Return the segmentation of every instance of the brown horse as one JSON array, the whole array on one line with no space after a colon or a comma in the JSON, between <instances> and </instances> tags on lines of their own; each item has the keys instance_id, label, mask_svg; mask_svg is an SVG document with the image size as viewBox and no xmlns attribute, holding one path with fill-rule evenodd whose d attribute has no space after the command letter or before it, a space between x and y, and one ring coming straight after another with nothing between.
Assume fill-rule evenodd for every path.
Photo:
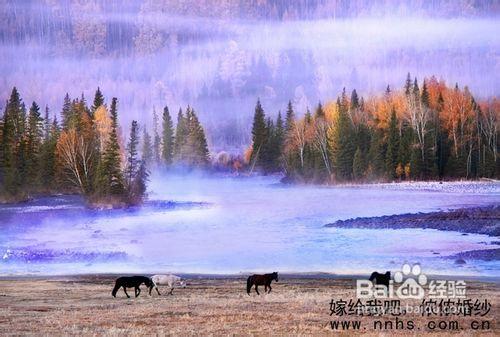
<instances>
[{"instance_id":1,"label":"brown horse","mask_svg":"<svg viewBox=\"0 0 500 337\"><path fill-rule=\"evenodd\" d=\"M144 276L132 276L128 277L120 277L116 280L115 285L112 291L112 296L115 297L118 290L122 287L127 297L130 298L125 288L134 288L135 292L135 297L138 297L141 291L139 286L144 283L149 290L149 294L151 295L151 290L155 285L151 278Z\"/></svg>"},{"instance_id":2,"label":"brown horse","mask_svg":"<svg viewBox=\"0 0 500 337\"><path fill-rule=\"evenodd\" d=\"M272 289L271 287L271 283L274 279L277 283L278 281L278 274L277 272L273 272L273 273L261 275L253 275L248 277L247 282L247 291L248 295L250 295L250 291L253 285L255 285L255 290L258 295L261 295L258 291L258 286L260 285L264 285L265 287L265 291L269 293L270 293Z\"/></svg>"}]
</instances>

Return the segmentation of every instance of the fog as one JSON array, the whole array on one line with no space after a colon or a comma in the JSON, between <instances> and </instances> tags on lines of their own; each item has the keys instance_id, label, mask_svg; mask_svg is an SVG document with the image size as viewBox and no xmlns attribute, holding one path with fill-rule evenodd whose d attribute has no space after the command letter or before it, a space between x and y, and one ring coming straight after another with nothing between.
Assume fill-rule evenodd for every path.
<instances>
[{"instance_id":1,"label":"fog","mask_svg":"<svg viewBox=\"0 0 500 337\"><path fill-rule=\"evenodd\" d=\"M152 175L149 201L139 209L96 211L86 209L78 196L61 196L37 199L22 204L0 205L0 275L25 274L131 273L156 273L169 271L179 273L232 273L264 272L275 270L282 272L323 272L343 274L368 273L374 270L398 270L404 262L420 263L427 273L485 276L499 276L499 261L467 260L467 265L456 266L454 258L443 258L461 251L495 248L495 238L490 236L428 229L355 229L325 228L325 224L341 219L358 217L434 211L460 207L492 204L498 201L499 187L491 183L488 189L451 192L447 191L408 190L403 187L383 188L377 185L354 187L286 186L279 183L279 178L270 176L231 178L190 174L182 176L168 175Z\"/></svg>"},{"instance_id":2,"label":"fog","mask_svg":"<svg viewBox=\"0 0 500 337\"><path fill-rule=\"evenodd\" d=\"M400 9L393 17L390 10L380 17L374 9L359 17L341 16L301 15L295 20L267 20L249 19L242 15L198 15L200 11L187 15L185 11L168 11L147 1L130 1L122 8L116 4L105 7L98 1L85 4L65 1L49 1L20 3L5 1L0 3L2 19L0 41L0 106L4 104L12 87L17 86L26 103L36 100L42 106L48 105L53 113L59 113L65 92L75 97L84 93L88 101L92 100L96 87L100 86L107 97L118 96L121 123L127 123L134 118L150 126L153 107L160 111L166 103L174 113L182 106L193 105L205 126L212 151L224 150L239 151L249 143L251 118L256 100L259 96L267 113L274 116L291 98L300 114L318 102L335 98L344 86L349 90L355 88L363 95L380 93L388 86L401 87L408 72L419 78L434 75L452 84L468 85L475 96L486 97L498 95L500 88L498 75L500 43L496 13L486 16L438 16L434 15L402 16Z\"/></svg>"}]
</instances>

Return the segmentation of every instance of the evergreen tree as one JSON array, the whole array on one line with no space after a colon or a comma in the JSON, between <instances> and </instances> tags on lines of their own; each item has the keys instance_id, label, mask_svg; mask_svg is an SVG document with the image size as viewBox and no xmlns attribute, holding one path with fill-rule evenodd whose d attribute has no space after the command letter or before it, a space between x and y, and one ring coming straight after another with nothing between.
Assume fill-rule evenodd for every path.
<instances>
[{"instance_id":1,"label":"evergreen tree","mask_svg":"<svg viewBox=\"0 0 500 337\"><path fill-rule=\"evenodd\" d=\"M309 110L310 109L307 109L305 114L304 119L307 124L310 124L312 121L312 116Z\"/></svg>"},{"instance_id":2,"label":"evergreen tree","mask_svg":"<svg viewBox=\"0 0 500 337\"><path fill-rule=\"evenodd\" d=\"M357 93L355 89L352 92L351 96L350 105L350 109L353 110L358 109L360 106L359 98Z\"/></svg>"},{"instance_id":3,"label":"evergreen tree","mask_svg":"<svg viewBox=\"0 0 500 337\"><path fill-rule=\"evenodd\" d=\"M405 95L408 96L410 95L412 88L412 83L410 73L408 73L404 88L405 88Z\"/></svg>"},{"instance_id":4,"label":"evergreen tree","mask_svg":"<svg viewBox=\"0 0 500 337\"><path fill-rule=\"evenodd\" d=\"M139 128L138 123L134 120L131 124L130 135L128 143L126 149L126 158L125 177L128 190L130 194L132 188L132 184L137 174L139 168L140 162L138 158L138 152L137 148L139 143L139 134L138 136Z\"/></svg>"},{"instance_id":5,"label":"evergreen tree","mask_svg":"<svg viewBox=\"0 0 500 337\"><path fill-rule=\"evenodd\" d=\"M321 102L319 102L315 112L315 118L325 118L325 113L322 106Z\"/></svg>"},{"instance_id":6,"label":"evergreen tree","mask_svg":"<svg viewBox=\"0 0 500 337\"><path fill-rule=\"evenodd\" d=\"M387 140L386 163L386 168L387 176L391 179L396 178L396 168L398 164L399 144L400 143L398 125L398 121L394 107L392 109L389 125Z\"/></svg>"},{"instance_id":7,"label":"evergreen tree","mask_svg":"<svg viewBox=\"0 0 500 337\"><path fill-rule=\"evenodd\" d=\"M289 134L293 128L293 127L295 120L295 115L291 101L289 101L287 107L286 117L285 122L285 129L287 134Z\"/></svg>"},{"instance_id":8,"label":"evergreen tree","mask_svg":"<svg viewBox=\"0 0 500 337\"><path fill-rule=\"evenodd\" d=\"M398 155L398 162L401 163L403 167L410 163L413 143L414 141L414 136L412 127L406 122L403 122L402 125L401 135L400 139Z\"/></svg>"},{"instance_id":9,"label":"evergreen tree","mask_svg":"<svg viewBox=\"0 0 500 337\"><path fill-rule=\"evenodd\" d=\"M184 155L182 152L184 147L187 140L188 132L188 128L186 119L183 114L182 109L179 109L177 120L174 147L174 157L176 161L181 162L184 160Z\"/></svg>"},{"instance_id":10,"label":"evergreen tree","mask_svg":"<svg viewBox=\"0 0 500 337\"><path fill-rule=\"evenodd\" d=\"M143 159L139 163L137 172L133 180L132 185L130 191L128 203L133 205L137 205L142 203L146 197L147 183L149 175L146 164Z\"/></svg>"},{"instance_id":11,"label":"evergreen tree","mask_svg":"<svg viewBox=\"0 0 500 337\"><path fill-rule=\"evenodd\" d=\"M49 112L49 108L47 105L45 109L45 114L43 120L43 140L45 141L50 137L51 125L50 117Z\"/></svg>"},{"instance_id":12,"label":"evergreen tree","mask_svg":"<svg viewBox=\"0 0 500 337\"><path fill-rule=\"evenodd\" d=\"M278 150L278 152L276 156L276 161L279 162L281 157L283 153L285 140L285 130L281 114L281 110L280 112L279 110L276 123L276 131L275 129L276 137L276 146Z\"/></svg>"},{"instance_id":13,"label":"evergreen tree","mask_svg":"<svg viewBox=\"0 0 500 337\"><path fill-rule=\"evenodd\" d=\"M258 100L256 105L255 110L252 128L252 150L251 161L252 165L260 165L260 153L263 149L268 140L268 130L266 126L265 113L261 105L260 100Z\"/></svg>"},{"instance_id":14,"label":"evergreen tree","mask_svg":"<svg viewBox=\"0 0 500 337\"><path fill-rule=\"evenodd\" d=\"M342 180L348 180L352 178L352 174L354 154L355 150L353 142L353 131L346 105L339 100L337 100L338 110L339 112L336 125L334 129L332 143L331 147L334 166L337 179Z\"/></svg>"},{"instance_id":15,"label":"evergreen tree","mask_svg":"<svg viewBox=\"0 0 500 337\"><path fill-rule=\"evenodd\" d=\"M277 135L276 129L273 122L269 116L266 121L266 131L267 137L265 141L264 141L260 150L259 159L259 166L266 172L272 172L276 170L277 165L276 160L278 156L279 150L277 144Z\"/></svg>"},{"instance_id":16,"label":"evergreen tree","mask_svg":"<svg viewBox=\"0 0 500 337\"><path fill-rule=\"evenodd\" d=\"M384 135L381 129L376 128L373 130L373 134L371 138L369 152L369 161L370 165L369 169L371 177L369 178L379 178L383 176L385 171L385 154L386 150L384 141Z\"/></svg>"},{"instance_id":17,"label":"evergreen tree","mask_svg":"<svg viewBox=\"0 0 500 337\"><path fill-rule=\"evenodd\" d=\"M120 147L118 140L118 121L117 102L117 98L113 97L112 100L110 109L111 121L111 131L103 152L101 160L101 173L100 175L102 178L100 186L102 190L103 194L122 195L124 190L124 184L121 169Z\"/></svg>"},{"instance_id":18,"label":"evergreen tree","mask_svg":"<svg viewBox=\"0 0 500 337\"><path fill-rule=\"evenodd\" d=\"M143 132L143 136L142 157L142 161L146 167L152 163L153 159L153 148L151 140L151 137L147 131L147 130L144 126Z\"/></svg>"},{"instance_id":19,"label":"evergreen tree","mask_svg":"<svg viewBox=\"0 0 500 337\"><path fill-rule=\"evenodd\" d=\"M65 130L69 129L70 124L72 117L72 102L70 98L68 93L67 92L64 98L63 106L61 114L62 118L62 124L63 130Z\"/></svg>"},{"instance_id":20,"label":"evergreen tree","mask_svg":"<svg viewBox=\"0 0 500 337\"><path fill-rule=\"evenodd\" d=\"M153 132L154 130L153 139L153 152L155 166L156 165L160 163L161 155L161 139L159 133L159 122L157 113L155 108L153 108Z\"/></svg>"},{"instance_id":21,"label":"evergreen tree","mask_svg":"<svg viewBox=\"0 0 500 337\"><path fill-rule=\"evenodd\" d=\"M162 141L163 145L162 152L162 159L164 164L168 166L173 163L174 149L174 136L173 123L167 106L165 106L163 113L163 125Z\"/></svg>"},{"instance_id":22,"label":"evergreen tree","mask_svg":"<svg viewBox=\"0 0 500 337\"><path fill-rule=\"evenodd\" d=\"M93 104L90 110L91 114L92 118L93 117L95 112L100 106L104 105L104 97L99 87L98 87L95 93Z\"/></svg>"},{"instance_id":23,"label":"evergreen tree","mask_svg":"<svg viewBox=\"0 0 500 337\"><path fill-rule=\"evenodd\" d=\"M57 186L55 174L56 170L56 155L55 155L57 143L59 137L60 131L56 116L54 118L49 129L48 135L45 139L42 145L40 153L40 159L39 180L42 188L46 191L50 192L55 190ZM48 118L47 114L45 118Z\"/></svg>"},{"instance_id":24,"label":"evergreen tree","mask_svg":"<svg viewBox=\"0 0 500 337\"><path fill-rule=\"evenodd\" d=\"M354 155L353 162L353 176L356 181L359 181L363 179L365 175L366 169L366 165L363 153L359 147L358 147Z\"/></svg>"},{"instance_id":25,"label":"evergreen tree","mask_svg":"<svg viewBox=\"0 0 500 337\"><path fill-rule=\"evenodd\" d=\"M185 145L185 150L181 152L186 153L187 159L187 163L191 166L205 166L209 161L209 154L208 147L204 131L197 117L195 112L193 108L188 107L186 113L187 127L188 133L187 137L187 141Z\"/></svg>"},{"instance_id":26,"label":"evergreen tree","mask_svg":"<svg viewBox=\"0 0 500 337\"><path fill-rule=\"evenodd\" d=\"M31 191L35 191L39 187L38 176L38 164L40 148L43 135L43 131L42 127L43 119L41 118L40 109L36 102L33 102L28 114L27 134L26 155L26 175L27 181L25 182Z\"/></svg>"},{"instance_id":27,"label":"evergreen tree","mask_svg":"<svg viewBox=\"0 0 500 337\"><path fill-rule=\"evenodd\" d=\"M2 156L0 165L2 173L3 185L5 191L11 197L17 197L18 193L22 193L21 188L25 178L26 170L25 154L26 148L25 140L23 136L25 131L26 112L25 107L21 99L16 87L14 87L6 106L3 123L2 134Z\"/></svg>"}]
</instances>

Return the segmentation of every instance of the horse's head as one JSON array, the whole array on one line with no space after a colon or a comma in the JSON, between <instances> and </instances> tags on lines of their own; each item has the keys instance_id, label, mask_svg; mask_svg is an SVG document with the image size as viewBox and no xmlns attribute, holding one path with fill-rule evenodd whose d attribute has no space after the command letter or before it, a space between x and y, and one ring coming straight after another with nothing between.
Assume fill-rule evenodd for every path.
<instances>
[{"instance_id":1,"label":"horse's head","mask_svg":"<svg viewBox=\"0 0 500 337\"><path fill-rule=\"evenodd\" d=\"M277 282L278 282L278 272L273 272L272 275L273 279Z\"/></svg>"},{"instance_id":2,"label":"horse's head","mask_svg":"<svg viewBox=\"0 0 500 337\"><path fill-rule=\"evenodd\" d=\"M370 281L372 281L378 277L379 273L377 272L373 272L370 277L369 280Z\"/></svg>"},{"instance_id":3,"label":"horse's head","mask_svg":"<svg viewBox=\"0 0 500 337\"><path fill-rule=\"evenodd\" d=\"M180 281L179 283L181 288L186 288L186 281Z\"/></svg>"}]
</instances>

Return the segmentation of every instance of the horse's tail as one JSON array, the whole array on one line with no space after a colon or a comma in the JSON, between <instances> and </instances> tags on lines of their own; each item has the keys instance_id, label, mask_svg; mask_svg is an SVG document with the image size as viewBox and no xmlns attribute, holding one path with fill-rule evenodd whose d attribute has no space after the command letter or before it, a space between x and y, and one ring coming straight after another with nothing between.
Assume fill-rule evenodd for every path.
<instances>
[{"instance_id":1,"label":"horse's tail","mask_svg":"<svg viewBox=\"0 0 500 337\"><path fill-rule=\"evenodd\" d=\"M249 276L247 280L247 294L250 295L250 291L253 284L253 276Z\"/></svg>"},{"instance_id":2,"label":"horse's tail","mask_svg":"<svg viewBox=\"0 0 500 337\"><path fill-rule=\"evenodd\" d=\"M118 281L118 279L115 283L115 285L112 291L112 296L115 297L116 297L116 294L120 287L120 285Z\"/></svg>"}]
</instances>

